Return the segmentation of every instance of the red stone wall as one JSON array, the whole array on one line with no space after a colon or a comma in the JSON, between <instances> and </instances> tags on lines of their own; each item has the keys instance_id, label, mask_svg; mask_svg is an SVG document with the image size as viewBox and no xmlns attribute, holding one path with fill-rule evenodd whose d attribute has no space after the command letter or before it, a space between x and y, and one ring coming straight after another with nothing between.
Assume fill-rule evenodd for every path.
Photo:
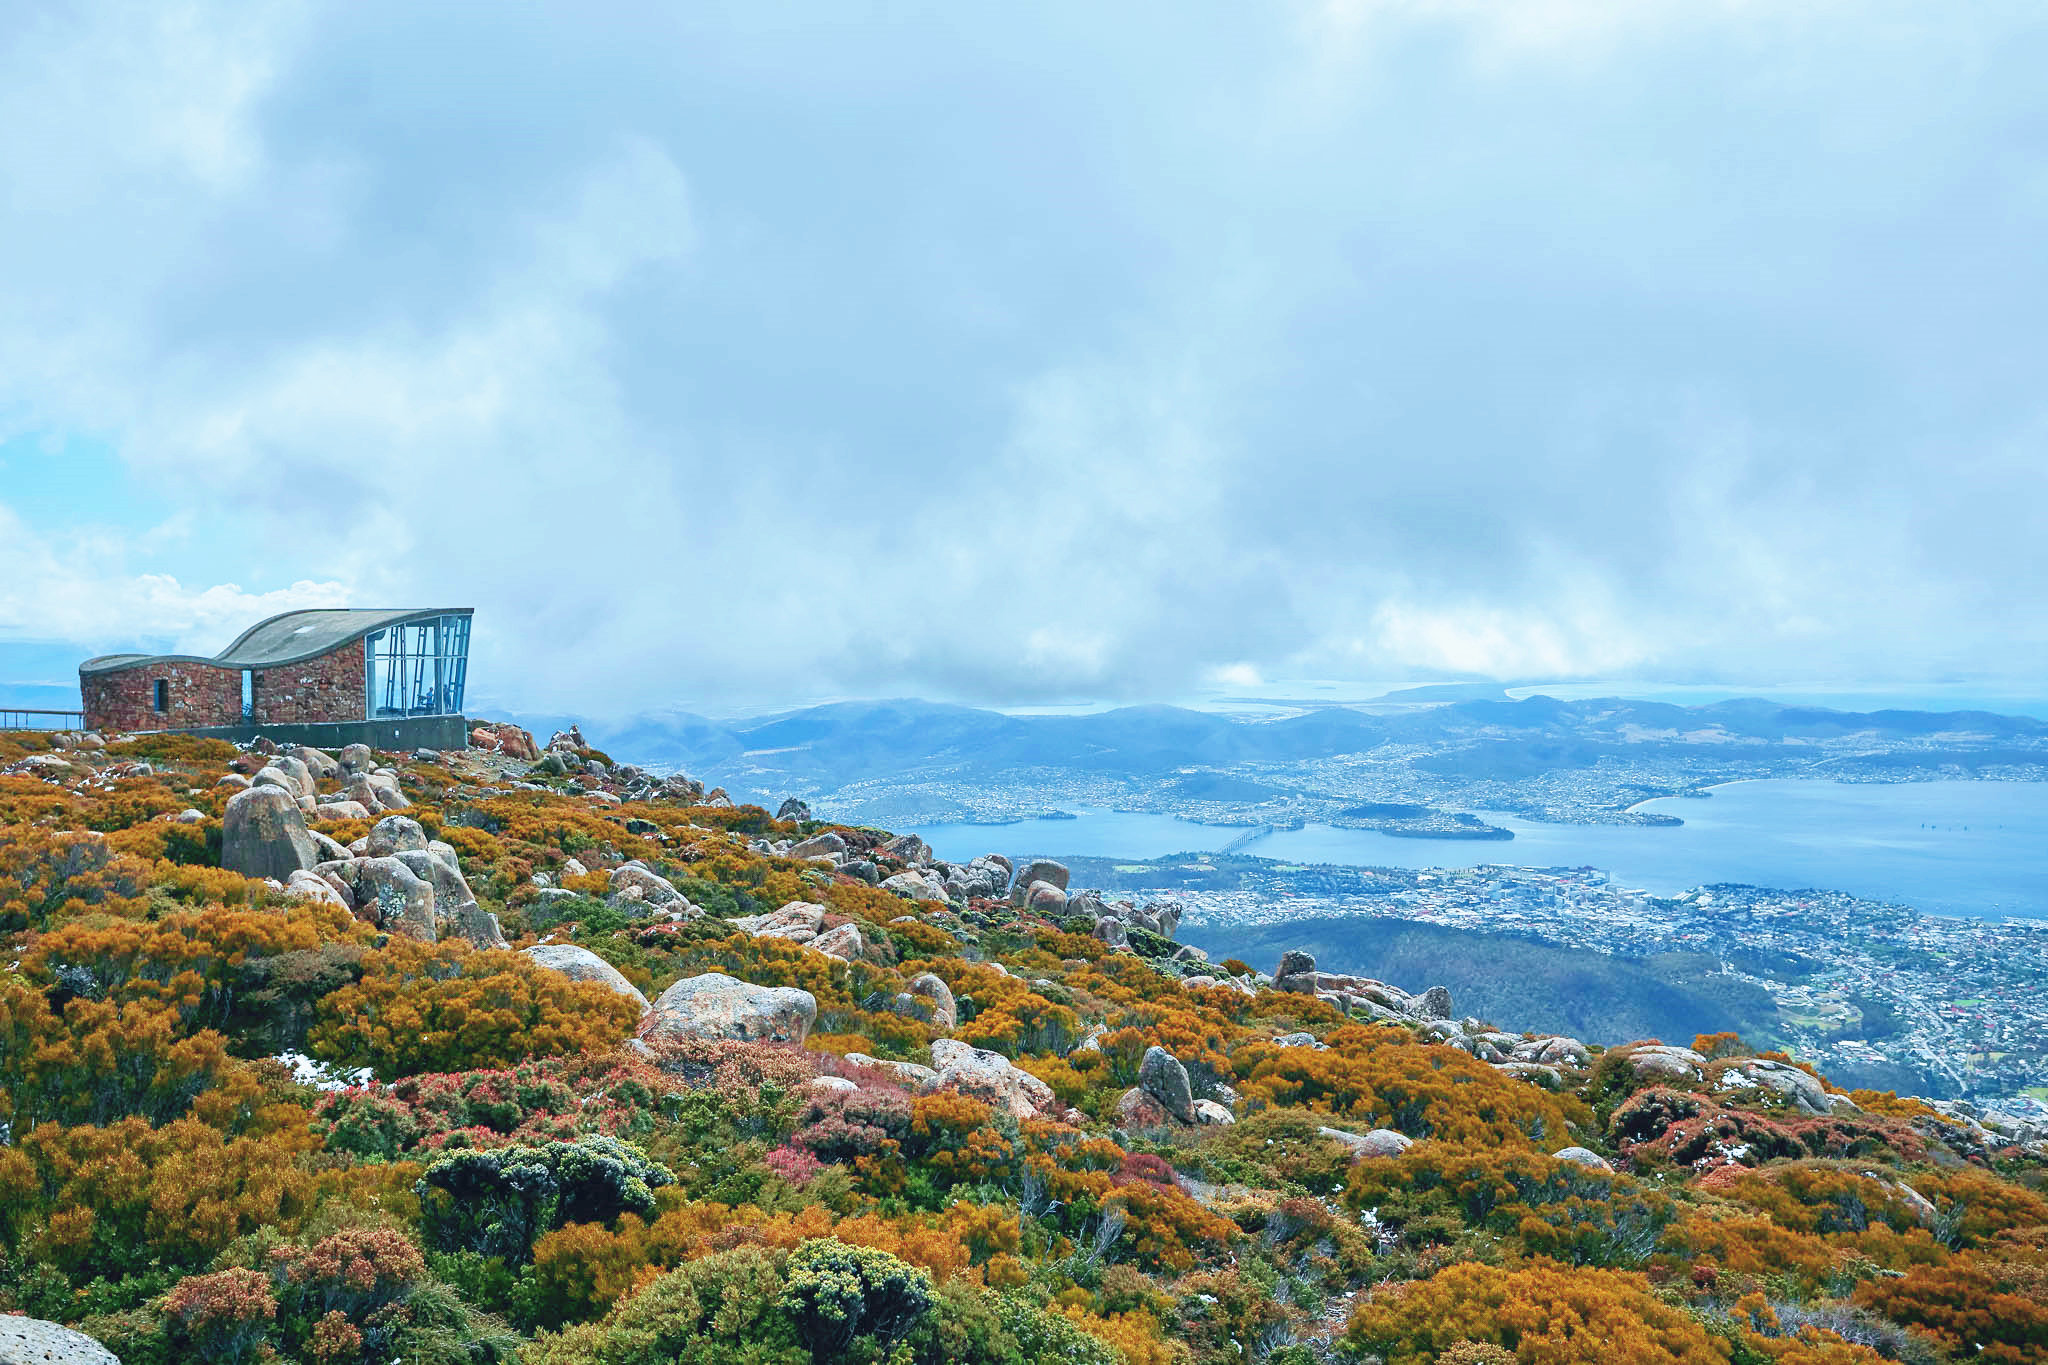
<instances>
[{"instance_id":1,"label":"red stone wall","mask_svg":"<svg viewBox=\"0 0 2048 1365\"><path fill-rule=\"evenodd\" d=\"M239 724L241 717L240 672L195 662L150 663L117 672L81 676L81 688L86 728L103 731L125 732L191 729ZM168 682L168 710L159 712L154 705L154 684L159 678Z\"/></svg>"},{"instance_id":2,"label":"red stone wall","mask_svg":"<svg viewBox=\"0 0 2048 1365\"><path fill-rule=\"evenodd\" d=\"M363 642L359 638L331 652L294 664L256 671L253 683L253 717L256 722L276 724L357 721L365 719L365 660Z\"/></svg>"}]
</instances>

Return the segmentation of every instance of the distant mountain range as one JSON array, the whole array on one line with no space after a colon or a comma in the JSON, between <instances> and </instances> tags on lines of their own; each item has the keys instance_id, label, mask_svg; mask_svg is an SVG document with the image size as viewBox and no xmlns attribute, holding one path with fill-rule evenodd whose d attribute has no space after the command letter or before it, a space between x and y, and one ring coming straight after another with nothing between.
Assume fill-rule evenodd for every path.
<instances>
[{"instance_id":1,"label":"distant mountain range","mask_svg":"<svg viewBox=\"0 0 2048 1365\"><path fill-rule=\"evenodd\" d=\"M1178 781L1254 794L1294 784L1261 780L1263 775L1325 760L1371 755L1445 778L1509 782L1543 773L1590 768L1609 760L1662 764L1825 765L1837 775L1937 768L2036 767L2048 762L2048 721L1979 711L1844 711L1743 699L1693 706L1620 699L1564 701L1541 695L1521 700L1469 699L1378 714L1336 705L1270 721L1158 705L1138 706L1085 715L1007 715L993 711L913 700L838 703L745 720L719 721L688 713L646 714L616 725L584 724L586 733L616 758L660 769L679 769L745 797L829 794L851 785L938 779L968 784L1024 771L1160 783ZM568 718L524 717L543 730Z\"/></svg>"}]
</instances>

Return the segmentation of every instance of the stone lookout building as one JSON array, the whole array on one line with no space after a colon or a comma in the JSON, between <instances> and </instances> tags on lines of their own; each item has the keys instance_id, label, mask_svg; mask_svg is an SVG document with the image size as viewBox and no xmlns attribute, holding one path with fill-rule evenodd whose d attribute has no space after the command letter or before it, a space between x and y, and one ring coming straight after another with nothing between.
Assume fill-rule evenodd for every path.
<instances>
[{"instance_id":1,"label":"stone lookout building","mask_svg":"<svg viewBox=\"0 0 2048 1365\"><path fill-rule=\"evenodd\" d=\"M121 654L96 657L79 666L85 727L105 732L175 731L243 740L261 733L281 742L336 748L356 741L387 749L413 747L460 748L467 732L462 714L472 608L398 610L318 609L284 613L256 624L215 657Z\"/></svg>"}]
</instances>

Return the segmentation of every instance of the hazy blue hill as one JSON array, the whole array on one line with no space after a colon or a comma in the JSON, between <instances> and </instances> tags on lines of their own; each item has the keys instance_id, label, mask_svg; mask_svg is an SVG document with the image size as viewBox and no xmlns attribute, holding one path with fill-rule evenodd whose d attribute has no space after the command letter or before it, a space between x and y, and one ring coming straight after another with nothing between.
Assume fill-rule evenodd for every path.
<instances>
[{"instance_id":1,"label":"hazy blue hill","mask_svg":"<svg viewBox=\"0 0 2048 1365\"><path fill-rule=\"evenodd\" d=\"M694 773L732 759L748 747L730 728L719 722L687 712L646 713L619 724L587 723L582 727L588 739L620 761L677 768ZM536 737L545 743L547 732L535 728Z\"/></svg>"},{"instance_id":2,"label":"hazy blue hill","mask_svg":"<svg viewBox=\"0 0 2048 1365\"><path fill-rule=\"evenodd\" d=\"M1018 735L1014 719L991 711L911 700L838 703L772 717L748 725L737 732L747 752L774 770L839 782L856 781L941 763L987 762L990 755L1005 750Z\"/></svg>"},{"instance_id":3,"label":"hazy blue hill","mask_svg":"<svg viewBox=\"0 0 2048 1365\"><path fill-rule=\"evenodd\" d=\"M1184 765L1230 763L1258 755L1258 728L1222 716L1175 707L1154 705L1118 709L1090 716L1033 718L1052 743L1037 751L1036 762L1063 762L1073 767L1139 773L1170 771Z\"/></svg>"},{"instance_id":4,"label":"hazy blue hill","mask_svg":"<svg viewBox=\"0 0 2048 1365\"><path fill-rule=\"evenodd\" d=\"M1264 723L1258 727L1257 742L1262 750L1261 757L1271 760L1303 759L1367 751L1386 741L1392 731L1385 719L1344 707L1329 707L1280 721Z\"/></svg>"},{"instance_id":5,"label":"hazy blue hill","mask_svg":"<svg viewBox=\"0 0 2048 1365\"><path fill-rule=\"evenodd\" d=\"M1440 983L1451 990L1458 1015L1477 1015L1507 1029L1564 1032L1590 1042L1612 1044L1654 1037L1684 1045L1697 1033L1736 1030L1755 1041L1775 1038L1779 1022L1767 991L1737 981L1738 993L1707 979L1710 959L1648 963L1551 945L1531 939L1387 919L1346 917L1303 920L1284 924L1222 927L1184 925L1180 937L1203 948L1215 962L1233 956L1269 972L1285 950L1305 947L1323 970L1371 976L1415 992Z\"/></svg>"},{"instance_id":6,"label":"hazy blue hill","mask_svg":"<svg viewBox=\"0 0 2048 1365\"><path fill-rule=\"evenodd\" d=\"M1570 702L1539 694L1522 700L1477 697L1380 716L1341 706L1322 707L1281 720L1253 720L1163 705L1128 707L1087 715L1019 716L912 699L838 703L727 723L683 712L649 714L614 725L585 724L585 734L623 760L685 769L736 791L831 790L849 783L944 773L957 780L992 779L1005 772L1034 769L1162 781L1189 767L1227 769L1250 763L1293 763L1364 753L1389 743L1434 749L1417 766L1453 777L1510 780L1598 765L1603 759L1679 761L1704 754L1813 762L1813 742L1865 734L1915 747L1901 752L1838 758L1835 763L1881 770L2040 763L2048 754L2024 746L2048 733L2048 721L1974 711L1943 713L1896 710L1857 713L1744 699L1699 706L1608 698ZM539 734L568 723L568 717L519 717ZM1931 736L1968 733L1969 744L1926 743ZM1264 774L1239 772L1236 778L1285 791ZM1214 799L1267 800L1264 791Z\"/></svg>"}]
</instances>

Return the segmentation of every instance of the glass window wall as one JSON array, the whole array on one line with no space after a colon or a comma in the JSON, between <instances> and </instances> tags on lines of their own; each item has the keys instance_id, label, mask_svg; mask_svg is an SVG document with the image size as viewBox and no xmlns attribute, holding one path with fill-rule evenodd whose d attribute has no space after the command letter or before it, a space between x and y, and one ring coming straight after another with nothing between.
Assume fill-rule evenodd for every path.
<instances>
[{"instance_id":1,"label":"glass window wall","mask_svg":"<svg viewBox=\"0 0 2048 1365\"><path fill-rule=\"evenodd\" d=\"M470 616L454 614L416 621L374 632L365 637L367 715L372 718L459 714L462 710Z\"/></svg>"}]
</instances>

